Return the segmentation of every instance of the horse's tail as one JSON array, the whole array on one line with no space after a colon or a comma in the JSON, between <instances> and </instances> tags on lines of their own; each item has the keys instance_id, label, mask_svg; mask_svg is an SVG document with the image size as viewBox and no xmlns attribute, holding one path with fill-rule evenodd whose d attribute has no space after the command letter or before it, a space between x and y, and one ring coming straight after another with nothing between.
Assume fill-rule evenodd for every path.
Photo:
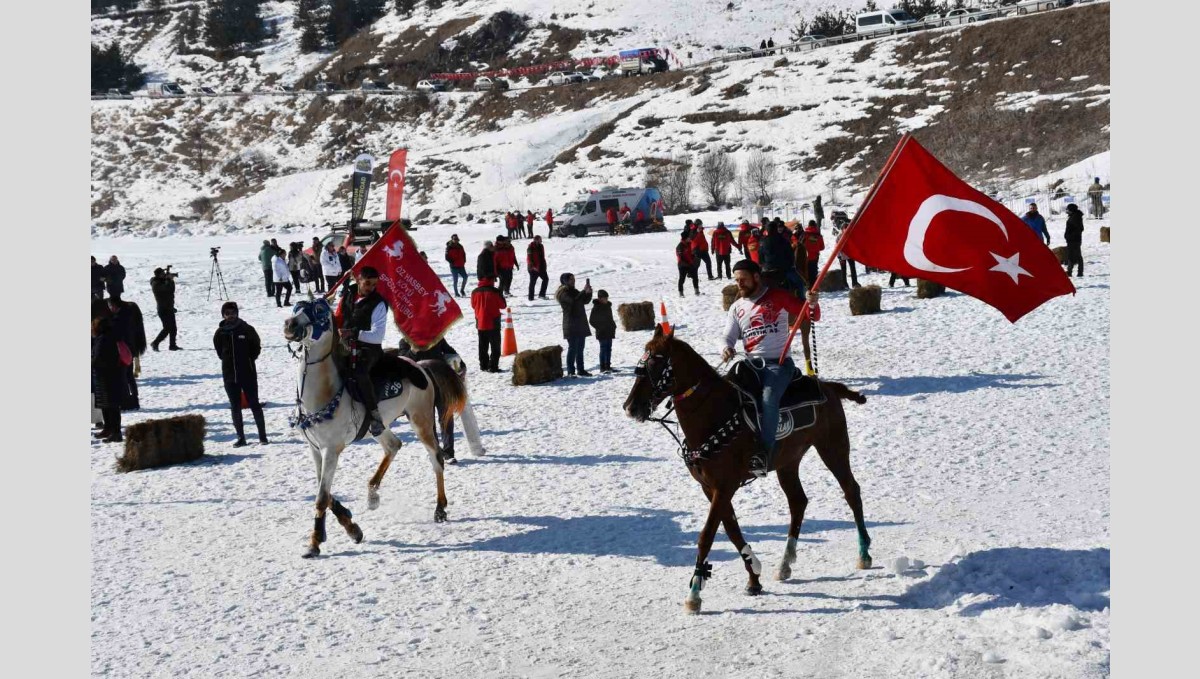
<instances>
[{"instance_id":1,"label":"horse's tail","mask_svg":"<svg viewBox=\"0 0 1200 679\"><path fill-rule=\"evenodd\" d=\"M454 415L461 413L467 403L467 391L464 383L454 370L443 360L424 360L419 363L431 376L434 384L438 406L443 414L442 428L448 427Z\"/></svg>"},{"instance_id":2,"label":"horse's tail","mask_svg":"<svg viewBox=\"0 0 1200 679\"><path fill-rule=\"evenodd\" d=\"M831 395L842 400L850 400L860 404L864 404L867 398L860 393L851 389L844 384L837 382L826 381L822 380L822 385L827 392Z\"/></svg>"}]
</instances>

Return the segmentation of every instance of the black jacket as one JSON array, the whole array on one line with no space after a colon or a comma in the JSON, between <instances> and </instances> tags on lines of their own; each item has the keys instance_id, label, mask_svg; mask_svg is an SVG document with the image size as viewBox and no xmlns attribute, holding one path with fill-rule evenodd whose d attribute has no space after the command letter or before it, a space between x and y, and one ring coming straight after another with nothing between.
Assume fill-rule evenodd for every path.
<instances>
[{"instance_id":1,"label":"black jacket","mask_svg":"<svg viewBox=\"0 0 1200 679\"><path fill-rule=\"evenodd\" d=\"M141 356L146 351L147 342L142 314L137 303L122 301L113 315L113 331L117 338L125 342L134 356Z\"/></svg>"},{"instance_id":2,"label":"black jacket","mask_svg":"<svg viewBox=\"0 0 1200 679\"><path fill-rule=\"evenodd\" d=\"M357 298L357 286L348 286L348 293L341 303L345 306L344 316L345 322L344 329L357 330L370 330L372 322L372 315L377 305L386 303L378 291L374 290L368 295L361 299Z\"/></svg>"},{"instance_id":3,"label":"black jacket","mask_svg":"<svg viewBox=\"0 0 1200 679\"><path fill-rule=\"evenodd\" d=\"M490 249L484 249L477 258L476 276L480 279L487 278L495 280L496 276L496 271L494 259L494 250Z\"/></svg>"},{"instance_id":4,"label":"black jacket","mask_svg":"<svg viewBox=\"0 0 1200 679\"><path fill-rule=\"evenodd\" d=\"M815 218L818 222L822 222L824 219L824 213L821 196L817 196L814 200L812 206Z\"/></svg>"},{"instance_id":5,"label":"black jacket","mask_svg":"<svg viewBox=\"0 0 1200 679\"><path fill-rule=\"evenodd\" d=\"M126 276L125 268L119 264L109 263L104 268L104 273L107 290L109 291L110 296L119 295L124 292L123 282Z\"/></svg>"},{"instance_id":6,"label":"black jacket","mask_svg":"<svg viewBox=\"0 0 1200 679\"><path fill-rule=\"evenodd\" d=\"M225 382L235 384L252 384L257 386L257 376L255 362L260 353L261 347L259 336L253 327L240 318L230 321L222 320L213 336L214 347L222 363L222 371Z\"/></svg>"},{"instance_id":7,"label":"black jacket","mask_svg":"<svg viewBox=\"0 0 1200 679\"><path fill-rule=\"evenodd\" d=\"M1064 234L1067 245L1080 245L1082 241L1082 235L1084 228L1082 211L1077 210L1075 211L1069 211Z\"/></svg>"},{"instance_id":8,"label":"black jacket","mask_svg":"<svg viewBox=\"0 0 1200 679\"><path fill-rule=\"evenodd\" d=\"M555 298L563 309L563 333L565 339L576 337L587 337L591 335L586 307L587 303L591 301L592 295L591 290L583 291L561 284L555 294Z\"/></svg>"},{"instance_id":9,"label":"black jacket","mask_svg":"<svg viewBox=\"0 0 1200 679\"><path fill-rule=\"evenodd\" d=\"M774 270L785 271L792 268L795 263L795 254L787 237L772 229L771 233L763 239L760 245L759 257L763 270Z\"/></svg>"},{"instance_id":10,"label":"black jacket","mask_svg":"<svg viewBox=\"0 0 1200 679\"><path fill-rule=\"evenodd\" d=\"M613 315L611 302L607 302L599 300L594 300L589 319L591 326L595 328L596 332L596 338L599 340L610 340L615 339L616 329L616 324Z\"/></svg>"},{"instance_id":11,"label":"black jacket","mask_svg":"<svg viewBox=\"0 0 1200 679\"><path fill-rule=\"evenodd\" d=\"M95 396L97 408L119 407L128 396L126 379L117 348L117 337L110 327L91 339L92 392Z\"/></svg>"},{"instance_id":12,"label":"black jacket","mask_svg":"<svg viewBox=\"0 0 1200 679\"><path fill-rule=\"evenodd\" d=\"M105 270L104 266L94 262L91 266L91 290L94 292L103 292L105 285Z\"/></svg>"},{"instance_id":13,"label":"black jacket","mask_svg":"<svg viewBox=\"0 0 1200 679\"><path fill-rule=\"evenodd\" d=\"M160 311L163 310L174 312L175 281L173 277L168 275L161 277L153 277L150 281L151 290L155 298L156 305Z\"/></svg>"}]
</instances>

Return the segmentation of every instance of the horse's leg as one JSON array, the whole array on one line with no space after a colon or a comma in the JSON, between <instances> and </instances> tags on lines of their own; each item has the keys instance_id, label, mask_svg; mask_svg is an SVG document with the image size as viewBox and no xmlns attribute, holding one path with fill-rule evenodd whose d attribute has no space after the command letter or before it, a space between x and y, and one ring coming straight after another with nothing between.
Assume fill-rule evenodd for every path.
<instances>
[{"instance_id":1,"label":"horse's leg","mask_svg":"<svg viewBox=\"0 0 1200 679\"><path fill-rule=\"evenodd\" d=\"M322 480L322 455L321 450L314 446L310 446L311 451L316 470L317 479L316 508L313 530L310 536L310 546L302 555L303 558L311 558L320 554L320 543L324 542L326 538L324 523L324 514L321 502L323 485Z\"/></svg>"},{"instance_id":2,"label":"horse's leg","mask_svg":"<svg viewBox=\"0 0 1200 679\"><path fill-rule=\"evenodd\" d=\"M730 501L734 491L718 488L711 491L710 502L710 510L704 526L699 536L696 566L689 585L689 591L684 603L685 611L692 613L698 613L701 608L701 602L700 592L706 579L711 576L711 565L706 560L711 549L717 528L731 508Z\"/></svg>"},{"instance_id":3,"label":"horse's leg","mask_svg":"<svg viewBox=\"0 0 1200 679\"><path fill-rule=\"evenodd\" d=\"M445 492L444 481L444 460L435 434L434 419L434 408L431 401L426 407L418 407L408 411L410 421L418 437L426 447L436 477L437 495L437 503L435 509L434 520L439 523L447 521L446 507L448 503Z\"/></svg>"},{"instance_id":4,"label":"horse's leg","mask_svg":"<svg viewBox=\"0 0 1200 679\"><path fill-rule=\"evenodd\" d=\"M870 539L865 526L862 505L860 488L851 470L849 459L850 445L843 414L841 427L830 426L831 435L825 440L815 445L817 451L826 467L832 472L842 489L845 498L852 511L858 532L859 552L857 568L866 569L871 567L872 559L869 553Z\"/></svg>"},{"instance_id":5,"label":"horse's leg","mask_svg":"<svg viewBox=\"0 0 1200 679\"><path fill-rule=\"evenodd\" d=\"M729 510L722 521L726 534L735 547L742 559L749 576L749 580L746 590L747 594L756 595L762 593L762 588L759 578L762 572L761 563L755 555L742 534L736 517L736 513L731 504ZM702 487L707 498L712 502L712 494L707 487Z\"/></svg>"},{"instance_id":6,"label":"horse's leg","mask_svg":"<svg viewBox=\"0 0 1200 679\"><path fill-rule=\"evenodd\" d=\"M377 470L368 482L368 509L373 510L378 508L380 502L379 493L379 488L394 456L402 448L402 442L387 428L377 437L373 437L384 447L384 455Z\"/></svg>"},{"instance_id":7,"label":"horse's leg","mask_svg":"<svg viewBox=\"0 0 1200 679\"><path fill-rule=\"evenodd\" d=\"M341 505L335 497L331 496L331 510L335 517L355 543L361 543L364 537L363 533L360 527L352 521L352 514L350 510Z\"/></svg>"},{"instance_id":8,"label":"horse's leg","mask_svg":"<svg viewBox=\"0 0 1200 679\"><path fill-rule=\"evenodd\" d=\"M795 465L784 466L777 470L778 481L788 500L791 519L788 532L788 536L784 555L776 574L776 580L783 581L791 577L791 566L797 559L796 544L808 501L801 484L798 473L799 460Z\"/></svg>"}]
</instances>

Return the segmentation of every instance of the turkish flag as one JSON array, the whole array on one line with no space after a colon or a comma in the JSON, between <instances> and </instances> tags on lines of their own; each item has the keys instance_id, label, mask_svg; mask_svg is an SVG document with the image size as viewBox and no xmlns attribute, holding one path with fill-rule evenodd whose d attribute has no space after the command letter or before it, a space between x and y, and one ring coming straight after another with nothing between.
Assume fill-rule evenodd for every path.
<instances>
[{"instance_id":1,"label":"turkish flag","mask_svg":"<svg viewBox=\"0 0 1200 679\"><path fill-rule=\"evenodd\" d=\"M1076 292L1054 254L1034 231L1007 208L963 182L939 162L909 134L903 136L839 246L850 259L900 275L933 281L977 298L994 307L1014 322L1053 297Z\"/></svg>"},{"instance_id":2,"label":"turkish flag","mask_svg":"<svg viewBox=\"0 0 1200 679\"><path fill-rule=\"evenodd\" d=\"M419 351L437 343L455 322L462 318L462 310L445 288L441 280L422 257L415 243L397 220L350 270L350 276L368 265L379 272L379 283L376 289L392 309L396 325ZM340 301L334 315L339 328L342 324L342 306Z\"/></svg>"},{"instance_id":3,"label":"turkish flag","mask_svg":"<svg viewBox=\"0 0 1200 679\"><path fill-rule=\"evenodd\" d=\"M407 149L400 149L393 152L389 158L385 221L395 221L400 219L403 194Z\"/></svg>"}]
</instances>

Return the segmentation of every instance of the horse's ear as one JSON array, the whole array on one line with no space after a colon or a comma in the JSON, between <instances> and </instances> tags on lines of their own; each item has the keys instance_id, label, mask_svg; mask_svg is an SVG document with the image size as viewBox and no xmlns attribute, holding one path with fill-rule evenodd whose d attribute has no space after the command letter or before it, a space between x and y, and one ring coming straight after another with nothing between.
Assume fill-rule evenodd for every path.
<instances>
[{"instance_id":1,"label":"horse's ear","mask_svg":"<svg viewBox=\"0 0 1200 679\"><path fill-rule=\"evenodd\" d=\"M656 324L652 340L657 340L663 338L663 330L661 324Z\"/></svg>"}]
</instances>

